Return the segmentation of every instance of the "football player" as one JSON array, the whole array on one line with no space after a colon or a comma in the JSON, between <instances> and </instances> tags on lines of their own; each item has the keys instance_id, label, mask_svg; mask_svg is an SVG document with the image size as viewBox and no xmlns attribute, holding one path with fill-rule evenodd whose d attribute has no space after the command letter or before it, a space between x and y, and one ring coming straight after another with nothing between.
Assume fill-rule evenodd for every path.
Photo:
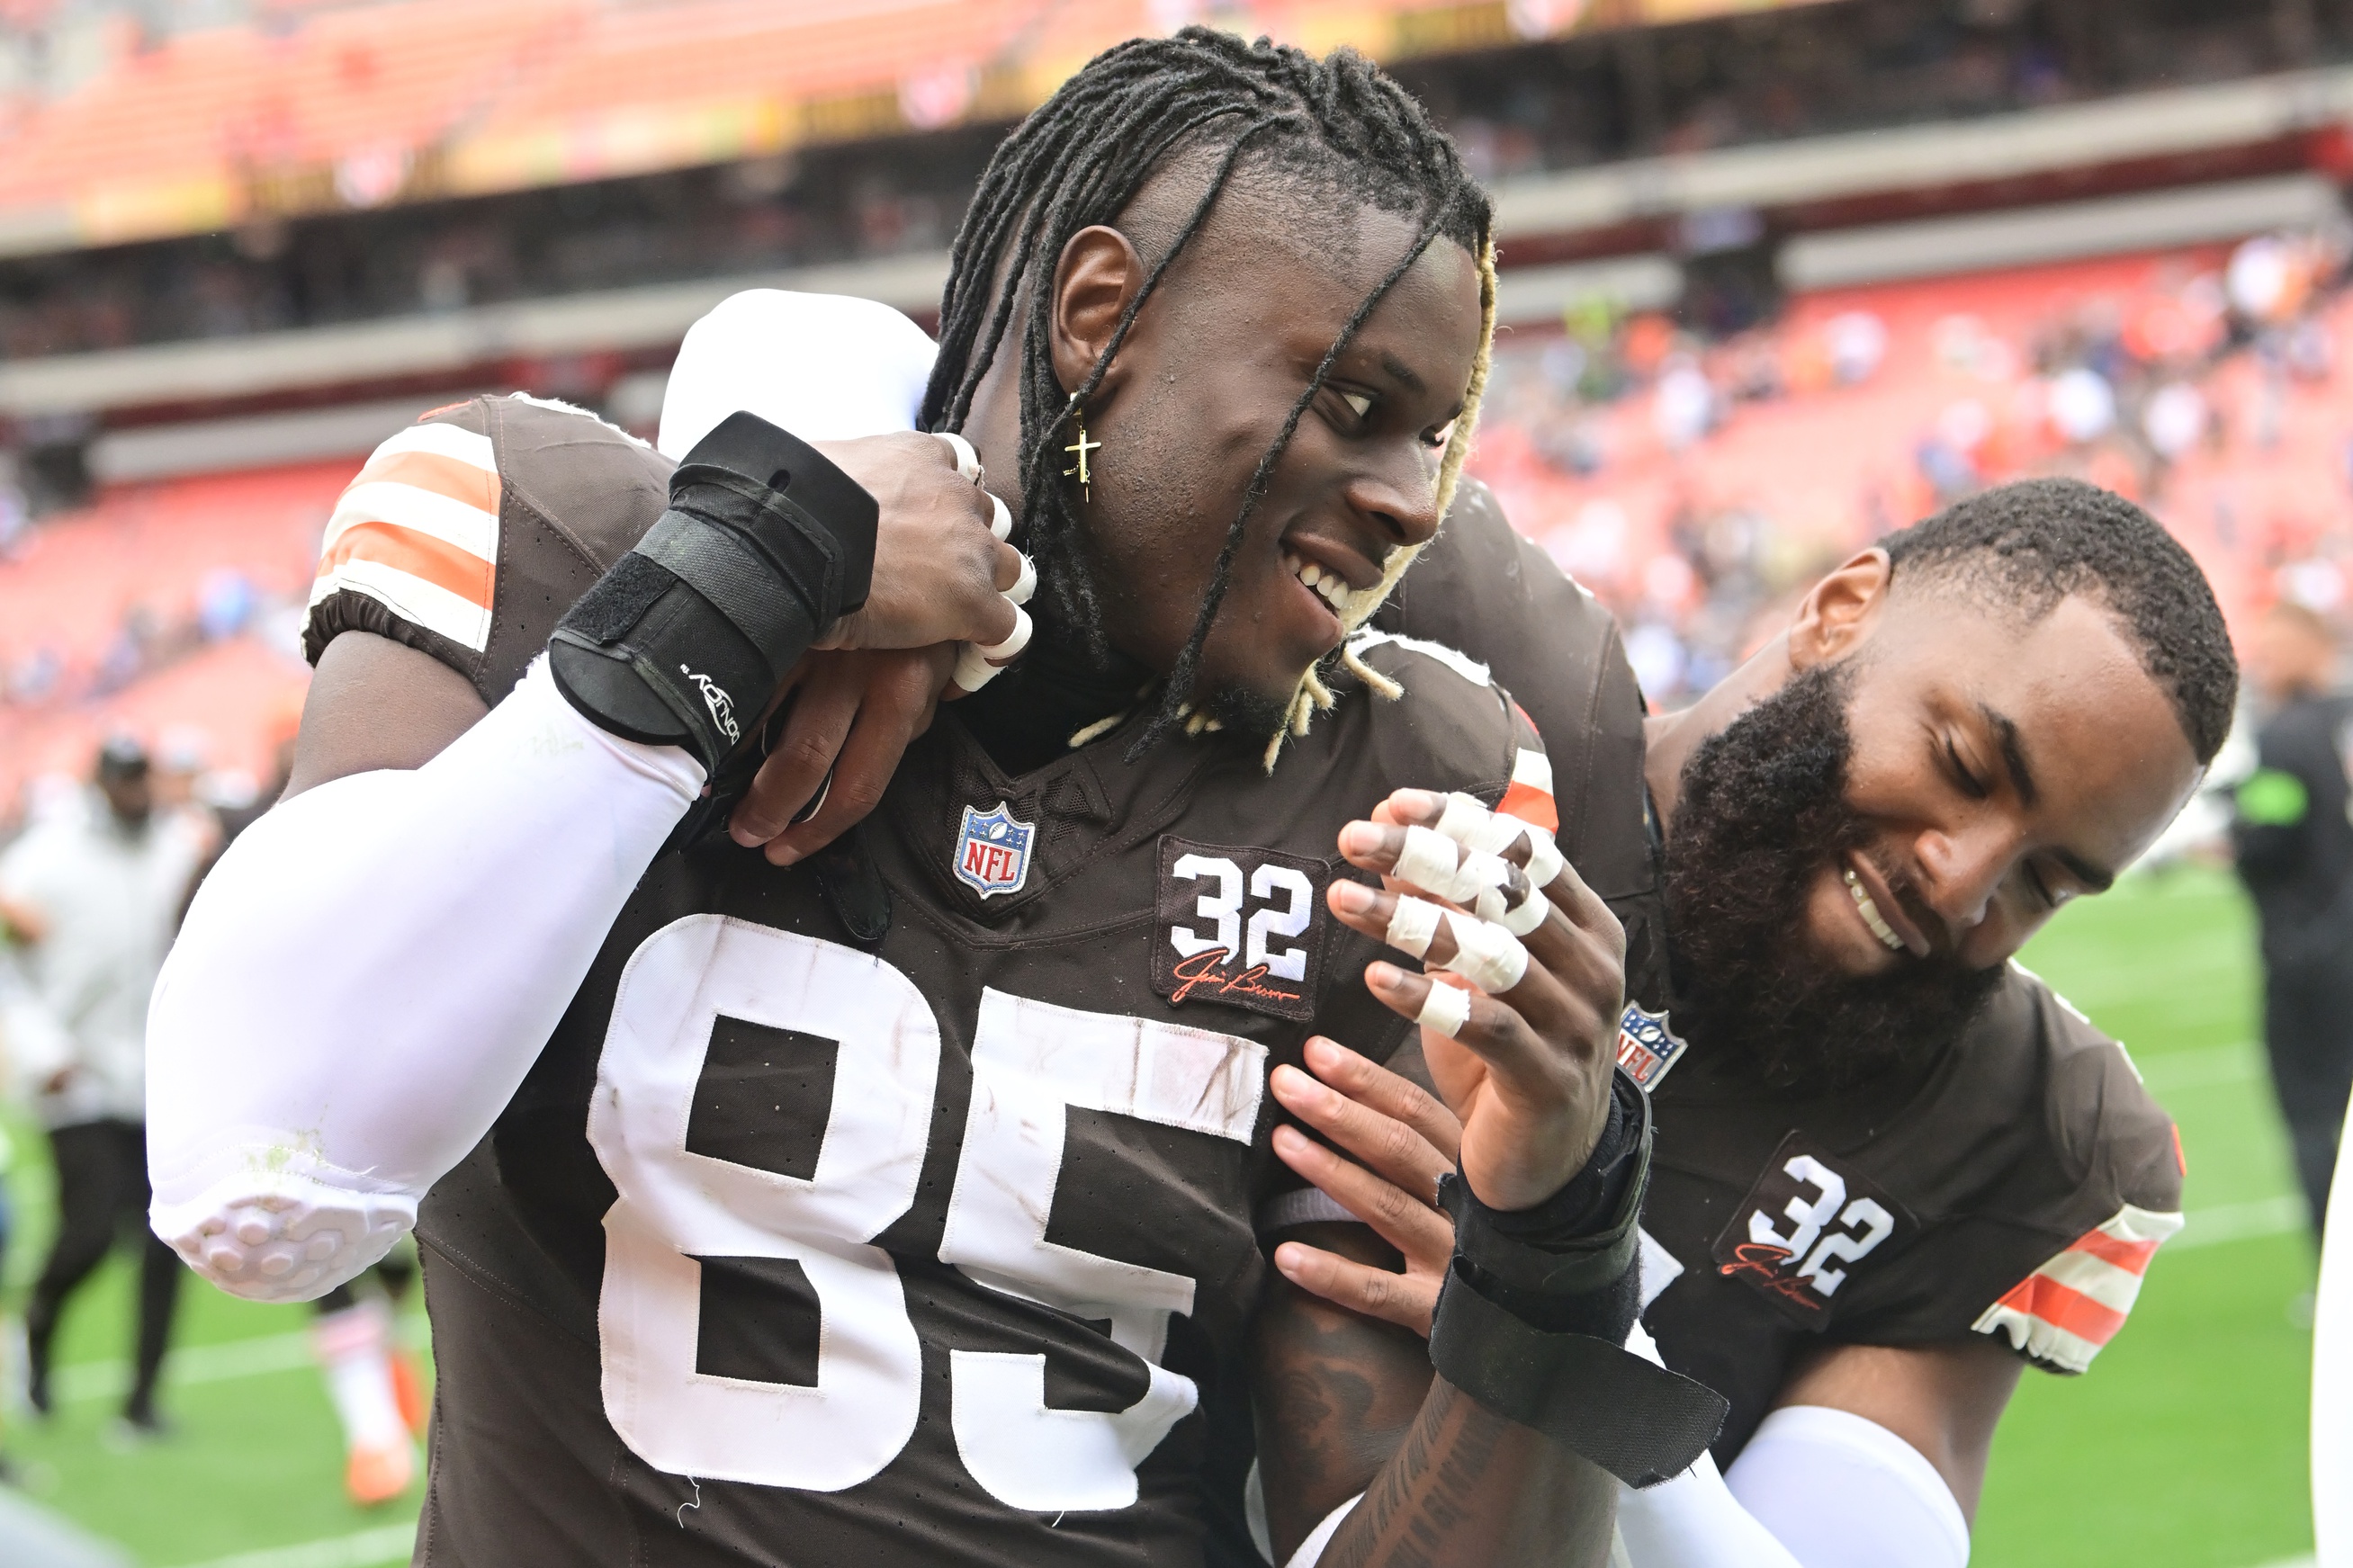
<instances>
[{"instance_id":1,"label":"football player","mask_svg":"<svg viewBox=\"0 0 2353 1568\"><path fill-rule=\"evenodd\" d=\"M1630 957L1620 1059L1652 1091L1658 1171L1643 1213L1645 1321L1667 1363L1726 1394L1733 1409L1706 1472L1630 1499L1620 1519L1633 1568L1700 1568L1795 1560L1809 1568L1950 1568L1963 1562L1993 1431L2022 1365L2081 1373L2126 1321L2153 1253L2179 1226L2179 1142L2124 1051L2010 958L2060 904L2105 889L2187 801L2230 726L2237 672L2225 628L2199 568L2158 524L2122 499L2070 480L2031 480L1988 492L1883 540L1822 579L1779 637L1690 709L1649 720L1604 616L1469 490L1448 525L1457 548L1422 567L1383 615L1491 658L1561 757L1587 759L1582 789L1560 783L1565 847L1624 921ZM1278 1069L1276 1097L1370 1167L1286 1132L1275 1148L1339 1206L1292 1203L1303 1221L1362 1216L1396 1248L1383 1260L1339 1230L1302 1230L1274 1256L1284 1276L1335 1302L1400 1323L1426 1322L1446 1221L1417 1200L1452 1140L1449 1112L1399 1077L1329 1042L1316 1042L1305 1074Z\"/></svg>"},{"instance_id":2,"label":"football player","mask_svg":"<svg viewBox=\"0 0 2353 1568\"><path fill-rule=\"evenodd\" d=\"M1358 631L1441 519L1474 416L1493 310L1486 202L1419 108L1371 67L1190 29L1092 61L999 149L961 233L923 423L951 432L813 447L748 414L724 417L677 467L579 413L517 397L440 410L381 448L336 510L308 629L318 669L290 798L237 842L201 894L154 1005L157 1229L216 1281L258 1298L312 1295L368 1263L414 1220L424 1247L439 1378L420 1563L1187 1563L1237 1540L1229 1435L1257 1409L1282 1555L1298 1563L1601 1562L1613 1487L1681 1471L1714 1433L1721 1401L1616 1349L1630 1324L1649 1108L1612 1059L1623 960L1617 921L1560 862L1541 741L1480 668L1441 647ZM1268 1068L1297 1059L1312 1023L1387 1050L1417 1033L1461 1120L1455 1273L1430 1331L1322 1342L1283 1321L1312 1299L1266 1291L1253 1212L1276 1178ZM913 748L860 834L786 870L716 832L823 640L853 668L913 648L965 698ZM1367 1399L1410 1428L1393 1455L1320 1468ZM1392 947L1464 983L1374 960Z\"/></svg>"},{"instance_id":3,"label":"football player","mask_svg":"<svg viewBox=\"0 0 2353 1568\"><path fill-rule=\"evenodd\" d=\"M1736 1500L1710 1460L1678 1483L1624 1500L1633 1568L1791 1563L1787 1537L1806 1564L1944 1564L1962 1560L1990 1435L2021 1363L2079 1372L2124 1321L2150 1254L2178 1219L2179 1149L2121 1052L2030 975L2002 964L2090 866L2119 865L2168 818L2227 725L2235 669L2206 584L2184 553L2137 509L2080 485L2031 485L1979 500L1891 539L1823 582L1784 645L1690 713L1653 724L1647 758L1641 702L1609 616L1506 523L1490 494L1472 482L1377 624L1489 657L1560 758L1561 847L1619 914L1630 940L1630 993L1619 1046L1626 1066L1656 1087L1696 1039L1700 1064L1661 1090L1662 1147L1673 1161L1657 1187L1646 1290L1672 1363L1735 1392L1735 1418L1716 1453L1735 1468ZM1325 1041L1308 1055L1359 1108L1285 1067L1271 1080L1289 1109L1403 1184L1384 1184L1284 1130L1276 1149L1325 1188L1274 1195L1261 1215L1287 1275L1364 1315L1425 1327L1451 1237L1425 1196L1453 1141L1448 1112L1418 1088ZM780 395L764 366L842 334L905 346L904 319L855 301L744 295L719 310L681 353L670 395L686 426ZM2016 682L2112 679L2138 659L2140 710L2108 706L2084 725L1993 686L1994 628L2039 630ZM1905 767L1901 740L1959 693L1984 706L1936 768ZM1870 876L1879 877L1913 930L1945 942L1925 963L1896 960ZM1788 920L1826 874L1843 890L1826 922ZM1867 691L1776 698L1809 668ZM1864 804L1851 786L1856 711L1871 719ZM878 686L859 721L887 731L894 699ZM811 760L777 784L786 806L820 775ZM2161 758L2135 798L2122 758ZM1293 1312L1327 1339L1368 1328ZM2068 601L2085 639L2043 626ZM771 853L815 837L807 825L785 827ZM1291 1486L1268 1492L1277 1536ZM1744 1001L1694 1022L1710 995ZM871 752L841 761L846 773L881 765Z\"/></svg>"}]
</instances>

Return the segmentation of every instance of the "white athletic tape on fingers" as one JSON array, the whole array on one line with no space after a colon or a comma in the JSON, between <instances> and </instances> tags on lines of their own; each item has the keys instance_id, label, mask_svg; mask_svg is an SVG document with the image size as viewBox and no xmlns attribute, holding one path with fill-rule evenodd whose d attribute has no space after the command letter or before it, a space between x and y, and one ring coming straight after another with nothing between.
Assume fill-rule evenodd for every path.
<instances>
[{"instance_id":1,"label":"white athletic tape on fingers","mask_svg":"<svg viewBox=\"0 0 2353 1568\"><path fill-rule=\"evenodd\" d=\"M974 645L982 656L992 662L1001 664L1018 655L1026 647L1031 637L1032 624L1026 611L1016 605L1014 609L1016 622L1012 630L1003 641L993 645Z\"/></svg>"},{"instance_id":2,"label":"white athletic tape on fingers","mask_svg":"<svg viewBox=\"0 0 2353 1568\"><path fill-rule=\"evenodd\" d=\"M1424 957L1436 932L1442 911L1438 906L1422 900L1401 896L1393 910L1385 935L1388 943L1417 958Z\"/></svg>"},{"instance_id":3,"label":"white athletic tape on fingers","mask_svg":"<svg viewBox=\"0 0 2353 1568\"><path fill-rule=\"evenodd\" d=\"M1453 957L1438 966L1461 975L1478 988L1493 994L1516 987L1525 972L1529 956L1517 938L1496 924L1454 911L1446 911L1446 922L1459 950Z\"/></svg>"},{"instance_id":4,"label":"white athletic tape on fingers","mask_svg":"<svg viewBox=\"0 0 2353 1568\"><path fill-rule=\"evenodd\" d=\"M1465 794L1450 794L1435 831L1468 849L1499 856L1523 841L1528 860L1524 871L1532 888L1539 891L1549 886L1558 876L1566 863L1550 831L1511 816L1496 813Z\"/></svg>"},{"instance_id":5,"label":"white athletic tape on fingers","mask_svg":"<svg viewBox=\"0 0 2353 1568\"><path fill-rule=\"evenodd\" d=\"M1016 624L1005 640L994 645L960 644L953 677L954 684L968 694L978 691L1027 647L1032 633L1031 618L1017 604L1015 607Z\"/></svg>"},{"instance_id":6,"label":"white athletic tape on fingers","mask_svg":"<svg viewBox=\"0 0 2353 1568\"><path fill-rule=\"evenodd\" d=\"M1469 849L1498 854L1516 841L1521 825L1516 818L1503 818L1472 796L1458 792L1448 795L1435 831Z\"/></svg>"},{"instance_id":7,"label":"white athletic tape on fingers","mask_svg":"<svg viewBox=\"0 0 2353 1568\"><path fill-rule=\"evenodd\" d=\"M946 432L934 432L935 437L948 446L958 475L969 480L977 480L981 472L981 465L976 450L962 435Z\"/></svg>"},{"instance_id":8,"label":"white athletic tape on fingers","mask_svg":"<svg viewBox=\"0 0 2353 1568\"><path fill-rule=\"evenodd\" d=\"M1450 1038L1457 1037L1468 1020L1470 1009L1470 994L1461 988L1432 980L1429 993L1416 1020L1420 1026L1433 1030Z\"/></svg>"},{"instance_id":9,"label":"white athletic tape on fingers","mask_svg":"<svg viewBox=\"0 0 2353 1568\"><path fill-rule=\"evenodd\" d=\"M1009 540L1012 530L1013 521L1009 510L1001 500L990 493L988 498L994 510L990 527L993 537L1000 541Z\"/></svg>"},{"instance_id":10,"label":"white athletic tape on fingers","mask_svg":"<svg viewBox=\"0 0 2353 1568\"><path fill-rule=\"evenodd\" d=\"M978 648L969 643L959 644L957 658L952 678L953 683L967 694L976 692L1003 671L1001 667L990 663Z\"/></svg>"},{"instance_id":11,"label":"white athletic tape on fingers","mask_svg":"<svg viewBox=\"0 0 2353 1568\"><path fill-rule=\"evenodd\" d=\"M1005 592L1005 596L1017 606L1025 605L1034 595L1038 580L1034 561L1026 554L1020 554L1020 570L1015 584Z\"/></svg>"},{"instance_id":12,"label":"white athletic tape on fingers","mask_svg":"<svg viewBox=\"0 0 2353 1568\"><path fill-rule=\"evenodd\" d=\"M1525 900L1518 905L1504 909L1499 913L1490 913L1483 901L1473 911L1502 927L1515 937L1525 937L1541 926L1551 911L1551 904L1543 894L1531 891ZM1489 895L1500 903L1502 894Z\"/></svg>"},{"instance_id":13,"label":"white athletic tape on fingers","mask_svg":"<svg viewBox=\"0 0 2353 1568\"><path fill-rule=\"evenodd\" d=\"M1455 842L1426 827L1412 825L1406 829L1405 842L1393 868L1394 877L1442 898L1461 902L1477 889L1459 888L1458 852Z\"/></svg>"},{"instance_id":14,"label":"white athletic tape on fingers","mask_svg":"<svg viewBox=\"0 0 2353 1568\"><path fill-rule=\"evenodd\" d=\"M1551 906L1519 870L1498 855L1481 849L1457 849L1457 841L1430 828L1417 826L1408 827L1406 842L1393 872L1395 876L1440 897L1470 909L1481 918L1502 925L1515 936L1525 935L1542 924Z\"/></svg>"},{"instance_id":15,"label":"white athletic tape on fingers","mask_svg":"<svg viewBox=\"0 0 2353 1568\"><path fill-rule=\"evenodd\" d=\"M1525 872L1532 886L1539 889L1549 887L1560 875L1567 864L1550 831L1531 824L1521 824L1529 842L1529 858Z\"/></svg>"}]
</instances>

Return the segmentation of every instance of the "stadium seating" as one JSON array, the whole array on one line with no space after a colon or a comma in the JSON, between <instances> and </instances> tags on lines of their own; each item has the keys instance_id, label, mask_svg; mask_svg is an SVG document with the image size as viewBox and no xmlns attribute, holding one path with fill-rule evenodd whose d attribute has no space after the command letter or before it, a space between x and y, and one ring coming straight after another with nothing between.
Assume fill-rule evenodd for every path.
<instances>
[{"instance_id":1,"label":"stadium seating","mask_svg":"<svg viewBox=\"0 0 2353 1568\"><path fill-rule=\"evenodd\" d=\"M208 735L213 763L266 776L273 732L307 679L291 648L292 612L307 596L324 521L353 465L331 462L126 487L105 492L82 511L51 518L29 532L12 557L0 562L0 815L14 805L25 782L47 772L82 770L97 740L112 728L127 728L154 742L168 727L191 727Z\"/></svg>"},{"instance_id":2,"label":"stadium seating","mask_svg":"<svg viewBox=\"0 0 2353 1568\"><path fill-rule=\"evenodd\" d=\"M1776 562L1763 570L1777 589L1881 531L1934 510L1938 492L1924 470L1923 446L1950 431L1980 437L1971 455L1979 482L2039 472L2073 472L2133 494L2158 512L2200 560L2234 622L2284 591L2327 599L2350 586L2335 578L2334 523L2345 509L2352 423L2329 381L2266 370L2253 348L2223 353L2187 376L2213 414L2214 433L2170 464L2153 464L2124 406L2115 432L2098 441L2070 443L2050 426L2048 377L2036 375L2037 346L2063 357L2065 336L2086 321L2114 324L2121 339L2166 333L2186 294L2211 289L2226 254L2210 249L1835 290L1800 298L1759 340L1704 351L1698 363L1715 389L1719 424L1679 450L1662 429L1658 394L1641 379L1615 402L1565 402L1543 384L1546 340L1511 344L1499 351L1499 392L1472 468L1497 489L1515 523L1595 588L1630 625L1650 621L1686 633L1704 608L1701 537L1711 519L1743 517ZM1834 322L1860 316L1879 323L1884 356L1859 384L1828 385L1823 341ZM1753 402L1728 397L1743 355L1773 364L1785 391ZM2316 319L2338 360L2353 348L2353 301L2324 301Z\"/></svg>"},{"instance_id":3,"label":"stadium seating","mask_svg":"<svg viewBox=\"0 0 2353 1568\"><path fill-rule=\"evenodd\" d=\"M2071 446L2050 429L2035 350L2085 319L2116 322L2126 340L2164 339L2166 319L2226 260L2214 248L1825 292L1795 300L1782 321L1753 341L1708 350L1700 360L1719 392L1721 423L1678 450L1662 432L1654 374L1612 401L1567 405L1542 387L1548 336L1507 343L1473 468L1497 489L1514 521L1610 602L1630 626L1654 623L1694 641L1749 633L1705 626L1724 564L1704 560L1712 520L1746 519L1752 570L1778 590L1832 556L1933 508L1938 497L1919 457L1924 440L1979 423L1978 479L2068 470L2138 494L2199 556L2234 621L2284 592L2353 603L2334 555L2353 425L2331 383L2267 371L2253 348L2221 353L2195 377L2220 432L2158 472L2119 437ZM0 672L48 662L50 689L0 704L0 801L14 801L26 778L79 762L105 729L192 722L212 733L220 761L257 773L302 676L285 651L286 629L308 588L319 531L352 463L332 462L110 489L81 512L44 522L0 572ZM1829 338L1857 317L1879 322L1884 353L1859 383L1836 385ZM259 606L237 637L207 642L199 621L225 572L241 576ZM1785 388L1778 396L1740 402L1722 394L1761 353ZM2353 296L2322 302L2317 317L2339 357L2353 356ZM1565 426L1579 426L1598 465L1582 474L1556 458ZM1631 329L1620 331L1618 353L1642 352ZM121 645L135 630L142 652L127 659Z\"/></svg>"}]
</instances>

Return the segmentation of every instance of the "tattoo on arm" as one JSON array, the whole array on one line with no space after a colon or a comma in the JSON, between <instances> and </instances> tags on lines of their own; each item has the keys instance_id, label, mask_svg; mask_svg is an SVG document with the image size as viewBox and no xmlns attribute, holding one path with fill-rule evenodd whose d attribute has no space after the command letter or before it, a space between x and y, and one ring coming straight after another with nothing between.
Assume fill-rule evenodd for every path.
<instances>
[{"instance_id":1,"label":"tattoo on arm","mask_svg":"<svg viewBox=\"0 0 2353 1568\"><path fill-rule=\"evenodd\" d=\"M1277 1562L1284 1562L1323 1517L1361 1491L1364 1499L1324 1551L1318 1568L1472 1568L1500 1563L1582 1568L1606 1563L1614 1518L1614 1485L1605 1472L1489 1410L1434 1376L1419 1337L1325 1304L1278 1280L1260 1316L1255 1381L1262 1484ZM1353 1227L1336 1227L1314 1245L1364 1254L1380 1244Z\"/></svg>"}]
</instances>

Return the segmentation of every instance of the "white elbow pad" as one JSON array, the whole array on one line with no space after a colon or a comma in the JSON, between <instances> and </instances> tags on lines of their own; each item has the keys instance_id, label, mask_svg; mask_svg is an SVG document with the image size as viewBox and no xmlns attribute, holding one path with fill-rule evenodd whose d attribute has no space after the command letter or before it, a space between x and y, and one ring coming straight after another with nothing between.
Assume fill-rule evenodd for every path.
<instances>
[{"instance_id":1,"label":"white elbow pad","mask_svg":"<svg viewBox=\"0 0 2353 1568\"><path fill-rule=\"evenodd\" d=\"M701 786L702 771L684 751L625 742L590 724L555 692L543 659L493 711L419 770L354 774L307 792L273 809L236 841L200 890L158 984L149 1015L148 1118L153 1229L207 1279L248 1300L313 1298L374 1262L414 1223L417 1200L488 1132L554 1029L638 880Z\"/></svg>"}]
</instances>

